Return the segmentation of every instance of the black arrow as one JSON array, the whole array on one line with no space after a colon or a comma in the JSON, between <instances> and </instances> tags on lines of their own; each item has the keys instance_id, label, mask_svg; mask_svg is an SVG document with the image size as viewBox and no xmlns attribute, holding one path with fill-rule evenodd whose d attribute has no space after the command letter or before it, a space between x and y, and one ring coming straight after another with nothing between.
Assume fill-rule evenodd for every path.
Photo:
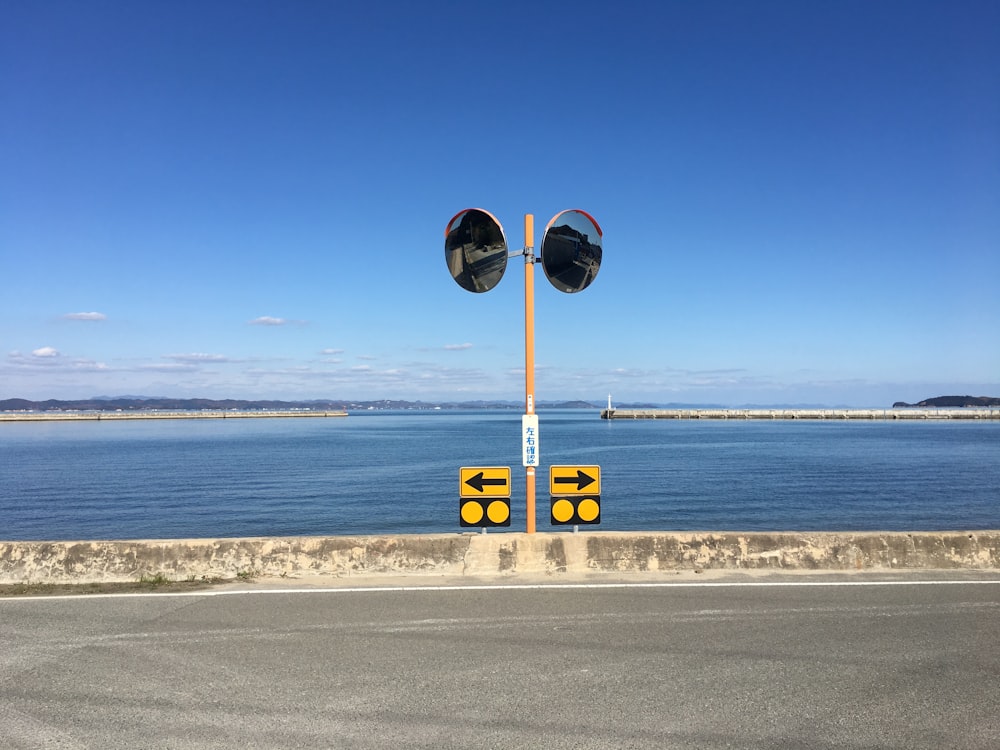
<instances>
[{"instance_id":1,"label":"black arrow","mask_svg":"<svg viewBox=\"0 0 1000 750\"><path fill-rule=\"evenodd\" d=\"M596 478L588 475L581 470L577 470L577 477L555 477L553 481L556 484L577 484L577 491L580 491L596 481Z\"/></svg>"},{"instance_id":2,"label":"black arrow","mask_svg":"<svg viewBox=\"0 0 1000 750\"><path fill-rule=\"evenodd\" d=\"M484 478L484 472L480 471L475 475L467 479L465 483L475 489L479 492L483 492L486 485L501 486L507 486L507 478Z\"/></svg>"}]
</instances>

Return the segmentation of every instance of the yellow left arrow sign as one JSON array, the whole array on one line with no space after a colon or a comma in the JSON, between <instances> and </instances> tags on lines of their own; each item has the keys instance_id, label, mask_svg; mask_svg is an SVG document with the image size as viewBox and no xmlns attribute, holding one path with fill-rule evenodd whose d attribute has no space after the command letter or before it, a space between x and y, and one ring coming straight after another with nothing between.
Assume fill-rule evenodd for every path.
<instances>
[{"instance_id":1,"label":"yellow left arrow sign","mask_svg":"<svg viewBox=\"0 0 1000 750\"><path fill-rule=\"evenodd\" d=\"M509 467L460 467L460 497L464 498L477 497L509 497L511 493L511 471Z\"/></svg>"}]
</instances>

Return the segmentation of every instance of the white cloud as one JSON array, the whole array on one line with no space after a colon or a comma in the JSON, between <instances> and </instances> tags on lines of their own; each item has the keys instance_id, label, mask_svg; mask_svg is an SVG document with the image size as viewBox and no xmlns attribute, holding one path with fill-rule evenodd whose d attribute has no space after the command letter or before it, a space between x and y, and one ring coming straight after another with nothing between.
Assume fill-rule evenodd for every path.
<instances>
[{"instance_id":1,"label":"white cloud","mask_svg":"<svg viewBox=\"0 0 1000 750\"><path fill-rule=\"evenodd\" d=\"M103 372L111 371L109 366L102 362L80 357L67 357L52 347L42 347L32 351L31 356L27 356L16 350L8 353L7 360L7 368L0 366L0 371L8 368L10 372L19 373L41 373L56 376L60 373ZM37 386L36 382L31 386Z\"/></svg>"},{"instance_id":2,"label":"white cloud","mask_svg":"<svg viewBox=\"0 0 1000 750\"><path fill-rule=\"evenodd\" d=\"M266 316L261 316L250 321L248 323L252 325L271 326L283 326L301 322L278 317Z\"/></svg>"},{"instance_id":3,"label":"white cloud","mask_svg":"<svg viewBox=\"0 0 1000 750\"><path fill-rule=\"evenodd\" d=\"M94 372L109 371L110 369L106 363L85 359L77 359L71 362L71 369L78 371Z\"/></svg>"},{"instance_id":4,"label":"white cloud","mask_svg":"<svg viewBox=\"0 0 1000 750\"><path fill-rule=\"evenodd\" d=\"M224 355L207 353L187 353L185 354L176 354L166 355L165 358L178 362L187 363L213 363L230 362L229 358Z\"/></svg>"},{"instance_id":5,"label":"white cloud","mask_svg":"<svg viewBox=\"0 0 1000 750\"><path fill-rule=\"evenodd\" d=\"M473 344L469 343L464 343L462 344L446 344L443 348L448 351L454 351L467 350L473 348Z\"/></svg>"},{"instance_id":6,"label":"white cloud","mask_svg":"<svg viewBox=\"0 0 1000 750\"><path fill-rule=\"evenodd\" d=\"M320 355L330 356L334 356L339 355L344 353L344 349L330 348L326 348L320 351Z\"/></svg>"},{"instance_id":7,"label":"white cloud","mask_svg":"<svg viewBox=\"0 0 1000 750\"><path fill-rule=\"evenodd\" d=\"M98 312L77 312L73 313L68 313L62 316L62 319L80 321L103 321L107 320L107 316L105 314Z\"/></svg>"},{"instance_id":8,"label":"white cloud","mask_svg":"<svg viewBox=\"0 0 1000 750\"><path fill-rule=\"evenodd\" d=\"M197 366L189 363L152 363L139 365L136 369L140 371L175 372L192 372L197 370Z\"/></svg>"}]
</instances>

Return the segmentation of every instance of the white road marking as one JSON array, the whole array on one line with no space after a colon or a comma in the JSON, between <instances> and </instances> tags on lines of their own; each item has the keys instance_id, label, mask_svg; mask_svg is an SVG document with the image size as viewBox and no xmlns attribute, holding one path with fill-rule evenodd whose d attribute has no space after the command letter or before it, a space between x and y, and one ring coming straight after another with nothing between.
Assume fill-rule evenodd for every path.
<instances>
[{"instance_id":1,"label":"white road marking","mask_svg":"<svg viewBox=\"0 0 1000 750\"><path fill-rule=\"evenodd\" d=\"M860 587L971 585L1000 585L1000 579L984 580L944 580L808 581L652 582L503 584L475 584L441 585L333 587L282 588L190 591L186 592L147 592L0 597L0 604L28 601L52 601L133 598L204 598L224 596L277 595L294 594L331 594L409 592L442 592L545 590L693 588Z\"/></svg>"}]
</instances>

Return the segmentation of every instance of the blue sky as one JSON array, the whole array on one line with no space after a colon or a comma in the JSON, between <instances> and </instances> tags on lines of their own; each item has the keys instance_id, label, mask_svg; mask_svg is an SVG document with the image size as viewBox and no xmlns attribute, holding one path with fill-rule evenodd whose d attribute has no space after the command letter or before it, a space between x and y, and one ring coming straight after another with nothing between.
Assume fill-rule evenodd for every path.
<instances>
[{"instance_id":1,"label":"blue sky","mask_svg":"<svg viewBox=\"0 0 1000 750\"><path fill-rule=\"evenodd\" d=\"M452 281L444 261L444 225L462 208L483 207L502 221L511 250L524 247L523 214L535 215L535 245L549 219L566 208L587 210L603 227L603 266L591 287L577 294L560 293L535 267L537 398L660 403L883 405L947 394L1000 395L1000 4L990 1L686 2L387 2L37 1L0 7L0 398L67 398L127 394L224 398L523 399L524 262L514 257L498 287L473 295Z\"/></svg>"}]
</instances>

